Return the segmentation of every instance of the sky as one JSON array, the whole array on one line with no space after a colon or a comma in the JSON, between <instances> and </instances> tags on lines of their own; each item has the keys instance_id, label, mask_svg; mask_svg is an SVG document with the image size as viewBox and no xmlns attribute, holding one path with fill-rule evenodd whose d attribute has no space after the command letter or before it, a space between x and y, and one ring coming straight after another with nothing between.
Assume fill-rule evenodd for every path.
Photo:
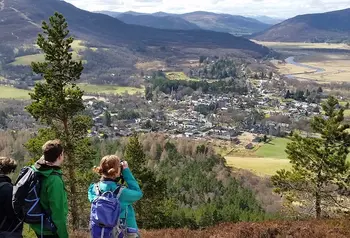
<instances>
[{"instance_id":1,"label":"sky","mask_svg":"<svg viewBox=\"0 0 350 238\"><path fill-rule=\"evenodd\" d=\"M260 16L262 15L286 19L301 14L324 12L343 9L350 8L350 0L64 0L82 9L90 11L99 11L104 10L121 12L130 11L142 12L147 13L151 13L160 11L172 13L184 13L194 11L206 11L236 15L253 16Z\"/></svg>"}]
</instances>

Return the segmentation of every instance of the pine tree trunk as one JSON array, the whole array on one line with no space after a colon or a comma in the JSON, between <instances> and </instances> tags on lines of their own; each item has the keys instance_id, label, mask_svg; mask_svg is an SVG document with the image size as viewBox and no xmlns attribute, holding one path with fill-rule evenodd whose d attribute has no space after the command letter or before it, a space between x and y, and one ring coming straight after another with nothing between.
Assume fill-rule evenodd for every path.
<instances>
[{"instance_id":1,"label":"pine tree trunk","mask_svg":"<svg viewBox=\"0 0 350 238\"><path fill-rule=\"evenodd\" d=\"M69 157L68 159L70 160L69 165L68 172L69 170L69 177L70 197L70 208L72 219L73 230L77 230L79 225L78 209L78 205L77 201L78 197L77 196L76 182L74 167L74 161L73 157Z\"/></svg>"},{"instance_id":2,"label":"pine tree trunk","mask_svg":"<svg viewBox=\"0 0 350 238\"><path fill-rule=\"evenodd\" d=\"M70 208L69 208L72 218L72 222L73 230L77 230L79 225L78 208L76 181L76 176L74 168L75 162L75 158L71 154L70 142L66 141L66 145L68 145L68 153L66 153L68 169L69 178L68 185L69 183L70 198L69 196L70 203L69 201ZM68 122L66 119L63 123L64 125L65 135L67 139L69 141L69 137Z\"/></svg>"},{"instance_id":3,"label":"pine tree trunk","mask_svg":"<svg viewBox=\"0 0 350 238\"><path fill-rule=\"evenodd\" d=\"M316 218L319 219L321 218L321 198L318 191L317 191L315 195L315 206L316 214Z\"/></svg>"},{"instance_id":4,"label":"pine tree trunk","mask_svg":"<svg viewBox=\"0 0 350 238\"><path fill-rule=\"evenodd\" d=\"M321 170L318 171L316 186L315 197L315 204L316 218L319 219L321 218L321 197L320 193L322 184L321 181Z\"/></svg>"}]
</instances>

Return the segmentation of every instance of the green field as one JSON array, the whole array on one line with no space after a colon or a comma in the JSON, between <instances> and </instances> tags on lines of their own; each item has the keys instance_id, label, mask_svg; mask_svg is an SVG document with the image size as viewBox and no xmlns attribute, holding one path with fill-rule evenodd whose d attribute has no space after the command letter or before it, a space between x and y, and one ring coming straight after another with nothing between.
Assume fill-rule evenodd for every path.
<instances>
[{"instance_id":1,"label":"green field","mask_svg":"<svg viewBox=\"0 0 350 238\"><path fill-rule=\"evenodd\" d=\"M45 60L44 55L45 54L33 54L35 55L30 55L18 57L15 58L15 61L10 64L12 65L31 65L32 62L42 62ZM80 58L80 57L77 52L72 52L72 56L73 60L79 60Z\"/></svg>"},{"instance_id":2,"label":"green field","mask_svg":"<svg viewBox=\"0 0 350 238\"><path fill-rule=\"evenodd\" d=\"M291 169L291 165L288 160L284 159L263 158L255 157L225 157L228 166L249 170L258 175L262 176L266 176L266 175L270 176L275 174L277 170L284 169Z\"/></svg>"},{"instance_id":3,"label":"green field","mask_svg":"<svg viewBox=\"0 0 350 238\"><path fill-rule=\"evenodd\" d=\"M11 99L28 99L30 98L28 94L31 91L27 90L19 89L9 86L0 86L0 98Z\"/></svg>"},{"instance_id":4,"label":"green field","mask_svg":"<svg viewBox=\"0 0 350 238\"><path fill-rule=\"evenodd\" d=\"M126 87L111 85L101 85L83 84L78 84L79 87L83 90L88 93L94 93L113 94L122 94L126 92L129 94L142 93L144 93L144 89L143 87L139 88L133 87Z\"/></svg>"},{"instance_id":5,"label":"green field","mask_svg":"<svg viewBox=\"0 0 350 238\"><path fill-rule=\"evenodd\" d=\"M252 154L245 156L226 156L225 158L228 166L249 170L259 175L273 175L277 170L284 169L291 169L291 164L290 164L285 151L287 145L290 141L290 139L284 138L275 138L268 143L262 145ZM348 156L348 161L350 164L350 153Z\"/></svg>"},{"instance_id":6,"label":"green field","mask_svg":"<svg viewBox=\"0 0 350 238\"><path fill-rule=\"evenodd\" d=\"M290 140L286 138L276 138L267 143L265 143L256 151L256 155L259 157L269 158L280 159L287 159L287 155L285 152L286 147L288 142L290 142Z\"/></svg>"},{"instance_id":7,"label":"green field","mask_svg":"<svg viewBox=\"0 0 350 238\"><path fill-rule=\"evenodd\" d=\"M29 55L18 57L16 57L14 62L11 63L11 65L31 65L32 62L37 62L37 61L41 62L44 61L44 54L32 54L34 55ZM85 50L87 47L82 44L84 43L80 40L75 40L72 44L72 50L73 48L72 57L75 60L79 60L80 58L79 51ZM95 50L95 48L92 49Z\"/></svg>"},{"instance_id":8,"label":"green field","mask_svg":"<svg viewBox=\"0 0 350 238\"><path fill-rule=\"evenodd\" d=\"M185 73L181 72L167 72L166 75L167 78L171 80L178 80L195 81L200 81L197 79L193 78L189 78Z\"/></svg>"}]
</instances>

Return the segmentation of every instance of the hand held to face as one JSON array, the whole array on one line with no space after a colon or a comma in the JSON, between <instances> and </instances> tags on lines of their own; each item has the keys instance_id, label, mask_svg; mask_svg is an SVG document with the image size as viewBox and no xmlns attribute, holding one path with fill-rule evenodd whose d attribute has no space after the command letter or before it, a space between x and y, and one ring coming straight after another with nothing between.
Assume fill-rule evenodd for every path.
<instances>
[{"instance_id":1,"label":"hand held to face","mask_svg":"<svg viewBox=\"0 0 350 238\"><path fill-rule=\"evenodd\" d=\"M122 161L121 164L122 170L126 169L127 167L128 169L128 165L127 161Z\"/></svg>"}]
</instances>

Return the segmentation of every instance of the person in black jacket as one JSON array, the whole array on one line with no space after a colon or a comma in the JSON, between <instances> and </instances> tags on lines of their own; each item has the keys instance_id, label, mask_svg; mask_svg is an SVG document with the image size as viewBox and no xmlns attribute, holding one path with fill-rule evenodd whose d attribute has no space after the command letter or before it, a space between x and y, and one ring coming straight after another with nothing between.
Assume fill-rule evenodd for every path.
<instances>
[{"instance_id":1,"label":"person in black jacket","mask_svg":"<svg viewBox=\"0 0 350 238\"><path fill-rule=\"evenodd\" d=\"M23 226L17 217L16 217L12 208L12 198L13 186L10 179L7 175L14 172L17 166L17 162L12 159L4 157L0 157L0 238L22 238L22 234Z\"/></svg>"}]
</instances>

